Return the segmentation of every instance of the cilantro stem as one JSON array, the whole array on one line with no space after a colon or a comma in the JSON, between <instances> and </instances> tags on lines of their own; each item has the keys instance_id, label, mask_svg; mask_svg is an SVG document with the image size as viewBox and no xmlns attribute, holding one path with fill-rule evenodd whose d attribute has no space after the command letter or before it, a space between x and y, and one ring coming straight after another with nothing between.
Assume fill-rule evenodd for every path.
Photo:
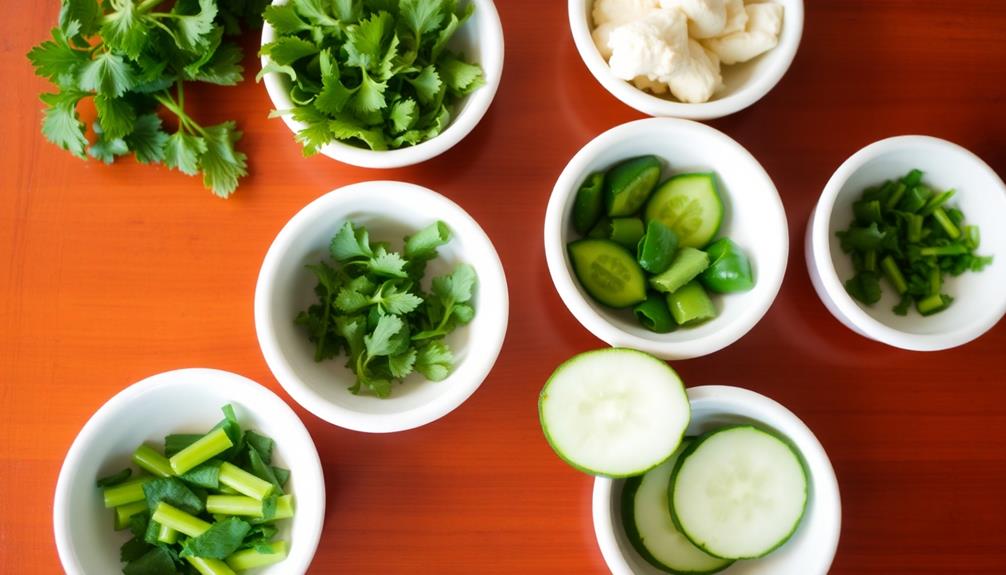
<instances>
[{"instance_id":1,"label":"cilantro stem","mask_svg":"<svg viewBox=\"0 0 1006 575\"><path fill-rule=\"evenodd\" d=\"M141 13L149 12L163 2L165 0L145 0L139 4L136 9Z\"/></svg>"},{"instance_id":2,"label":"cilantro stem","mask_svg":"<svg viewBox=\"0 0 1006 575\"><path fill-rule=\"evenodd\" d=\"M177 83L178 101L173 98L168 90L155 94L155 99L178 118L180 129L196 133L202 136L206 136L205 130L189 116L184 112L184 91L182 86L183 82L179 80Z\"/></svg>"}]
</instances>

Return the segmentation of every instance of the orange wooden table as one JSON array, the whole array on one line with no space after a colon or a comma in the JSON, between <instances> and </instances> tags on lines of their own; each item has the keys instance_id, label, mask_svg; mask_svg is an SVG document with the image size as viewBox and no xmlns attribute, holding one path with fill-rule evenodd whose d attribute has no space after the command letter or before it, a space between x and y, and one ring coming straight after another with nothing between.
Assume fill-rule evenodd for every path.
<instances>
[{"instance_id":1,"label":"orange wooden table","mask_svg":"<svg viewBox=\"0 0 1006 575\"><path fill-rule=\"evenodd\" d=\"M577 324L559 301L546 270L540 237L545 205L555 179L571 156L595 134L640 116L613 99L590 77L573 47L562 0L499 0L508 50L502 88L490 113L462 146L424 165L385 173L351 168L322 157L304 159L283 123L265 118L271 106L262 87L249 80L239 87L201 90L189 96L198 118L239 121L252 172L231 200L216 200L191 177L126 161L113 167L74 159L40 138L38 93L48 86L34 77L24 54L56 23L57 1L6 2L0 29L0 135L0 574L60 573L51 531L51 501L58 470L69 444L92 412L117 391L147 375L179 367L202 366L233 370L282 392L260 355L253 326L252 300L258 267L275 233L304 204L333 188L365 179L391 178L411 181L443 192L466 208L494 239L508 274L512 304L509 335L496 368L475 396L448 417L421 429L382 437L333 428L297 407L317 443L325 467L329 501L324 534L313 573L603 573L606 569L594 542L590 513L591 478L570 469L552 454L537 425L536 398L543 381L560 360L602 345ZM981 155L1002 174L1006 169L1006 80L1006 8L1000 0L808 0L804 43L786 79L757 106L712 124L737 139L763 163L780 190L790 220L791 260L783 291L765 319L741 341L714 356L674 364L688 384L738 384L769 395L794 410L816 432L834 462L844 497L844 530L833 574L1006 573L1006 324L961 349L929 354L898 351L853 335L830 316L811 289L803 259L802 236L806 219L831 172L849 155L870 141L903 133L925 133L954 140ZM250 77L258 68L251 54L245 59Z\"/></svg>"}]
</instances>

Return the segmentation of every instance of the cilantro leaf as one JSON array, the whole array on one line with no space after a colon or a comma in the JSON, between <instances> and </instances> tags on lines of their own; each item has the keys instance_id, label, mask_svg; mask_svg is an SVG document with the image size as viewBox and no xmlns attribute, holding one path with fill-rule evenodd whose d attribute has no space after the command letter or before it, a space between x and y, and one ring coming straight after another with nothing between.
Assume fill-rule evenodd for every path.
<instances>
[{"instance_id":1,"label":"cilantro leaf","mask_svg":"<svg viewBox=\"0 0 1006 575\"><path fill-rule=\"evenodd\" d=\"M94 34L99 28L101 22L102 12L97 0L62 0L59 16L59 27L67 33L67 37L72 37L81 34L88 36Z\"/></svg>"},{"instance_id":2,"label":"cilantro leaf","mask_svg":"<svg viewBox=\"0 0 1006 575\"><path fill-rule=\"evenodd\" d=\"M371 305L370 298L351 288L342 288L339 292L336 301L337 308L343 312L352 313L359 311Z\"/></svg>"},{"instance_id":3,"label":"cilantro leaf","mask_svg":"<svg viewBox=\"0 0 1006 575\"><path fill-rule=\"evenodd\" d=\"M414 35L418 41L423 35L437 29L443 21L443 0L400 0L400 16L408 28Z\"/></svg>"},{"instance_id":4,"label":"cilantro leaf","mask_svg":"<svg viewBox=\"0 0 1006 575\"><path fill-rule=\"evenodd\" d=\"M350 140L358 140L364 143L373 150L385 150L389 148L383 132L378 129L369 129L352 122L343 120L333 120L328 123L328 128L333 136L337 139L345 141Z\"/></svg>"},{"instance_id":5,"label":"cilantro leaf","mask_svg":"<svg viewBox=\"0 0 1006 575\"><path fill-rule=\"evenodd\" d=\"M37 75L46 78L60 86L69 86L74 82L80 68L89 61L87 53L83 51L77 50L70 46L64 33L60 28L55 28L51 31L52 40L46 41L32 48L27 55L33 66ZM76 26L71 30L77 30Z\"/></svg>"},{"instance_id":6,"label":"cilantro leaf","mask_svg":"<svg viewBox=\"0 0 1006 575\"><path fill-rule=\"evenodd\" d=\"M94 97L94 102L100 124L106 139L119 139L133 131L137 119L135 110L132 104L124 99L111 97L104 94L99 94Z\"/></svg>"},{"instance_id":7,"label":"cilantro leaf","mask_svg":"<svg viewBox=\"0 0 1006 575\"><path fill-rule=\"evenodd\" d=\"M364 71L361 82L350 100L349 105L355 111L364 113L369 112L374 112L382 109L387 106L386 100L384 94L387 88L387 84L383 82L378 82L372 78Z\"/></svg>"},{"instance_id":8,"label":"cilantro leaf","mask_svg":"<svg viewBox=\"0 0 1006 575\"><path fill-rule=\"evenodd\" d=\"M70 152L77 157L85 158L84 151L88 142L84 134L85 127L76 110L77 103L86 95L82 92L73 89L61 92L41 94L40 98L47 106L43 113L42 132L47 139L61 148Z\"/></svg>"},{"instance_id":9,"label":"cilantro leaf","mask_svg":"<svg viewBox=\"0 0 1006 575\"><path fill-rule=\"evenodd\" d=\"M229 86L235 85L241 81L243 76L243 67L241 63L243 53L239 46L229 42L220 45L207 62L196 70L192 70L190 79L218 85Z\"/></svg>"},{"instance_id":10,"label":"cilantro leaf","mask_svg":"<svg viewBox=\"0 0 1006 575\"><path fill-rule=\"evenodd\" d=\"M390 356L389 359L389 369L393 377L400 379L405 378L414 371L414 367L418 354L415 349L409 349L406 352Z\"/></svg>"},{"instance_id":11,"label":"cilantro leaf","mask_svg":"<svg viewBox=\"0 0 1006 575\"><path fill-rule=\"evenodd\" d=\"M242 137L242 133L237 130L234 122L229 121L217 125L204 128L203 137L205 138L206 150L200 158L200 164L202 168L204 184L209 188L219 197L225 198L231 195L238 185L239 179L247 174L246 155L234 149L234 143Z\"/></svg>"},{"instance_id":12,"label":"cilantro leaf","mask_svg":"<svg viewBox=\"0 0 1006 575\"><path fill-rule=\"evenodd\" d=\"M393 338L396 335L405 327L403 322L399 317L392 315L383 315L379 320L374 330L371 334L364 337L364 342L368 356L385 356L389 355L394 351Z\"/></svg>"},{"instance_id":13,"label":"cilantro leaf","mask_svg":"<svg viewBox=\"0 0 1006 575\"><path fill-rule=\"evenodd\" d=\"M382 292L381 306L387 313L397 315L405 315L417 309L423 302L422 298L407 291L398 291L398 288L392 287Z\"/></svg>"},{"instance_id":14,"label":"cilantro leaf","mask_svg":"<svg viewBox=\"0 0 1006 575\"><path fill-rule=\"evenodd\" d=\"M381 276L403 278L408 276L403 269L407 263L399 254L392 252L382 252L373 257L368 264L370 271L375 274Z\"/></svg>"},{"instance_id":15,"label":"cilantro leaf","mask_svg":"<svg viewBox=\"0 0 1006 575\"><path fill-rule=\"evenodd\" d=\"M333 133L329 123L329 119L316 109L309 107L297 107L292 112L292 119L305 125L297 132L296 140L303 145L303 155L312 156L333 139Z\"/></svg>"},{"instance_id":16,"label":"cilantro leaf","mask_svg":"<svg viewBox=\"0 0 1006 575\"><path fill-rule=\"evenodd\" d=\"M125 141L121 138L109 138L107 134L102 130L100 122L93 123L93 129L97 137L94 143L89 146L88 150L88 154L106 164L110 164L114 162L117 157L125 155L129 153L129 148Z\"/></svg>"},{"instance_id":17,"label":"cilantro leaf","mask_svg":"<svg viewBox=\"0 0 1006 575\"><path fill-rule=\"evenodd\" d=\"M292 4L298 13L304 17L310 24L323 27L339 27L339 24L325 8L326 4L331 5L331 3L320 0L292 0Z\"/></svg>"},{"instance_id":18,"label":"cilantro leaf","mask_svg":"<svg viewBox=\"0 0 1006 575\"><path fill-rule=\"evenodd\" d=\"M393 133L399 133L404 132L413 126L416 122L418 118L418 113L416 101L409 98L410 99L401 100L395 103L391 110L390 118L393 128Z\"/></svg>"},{"instance_id":19,"label":"cilantro leaf","mask_svg":"<svg viewBox=\"0 0 1006 575\"><path fill-rule=\"evenodd\" d=\"M196 175L199 169L200 157L207 152L207 146L205 140L201 137L178 131L168 137L164 150L164 163L170 168L176 169L188 175Z\"/></svg>"},{"instance_id":20,"label":"cilantro leaf","mask_svg":"<svg viewBox=\"0 0 1006 575\"><path fill-rule=\"evenodd\" d=\"M419 75L414 78L407 78L408 83L415 89L420 102L424 104L428 104L437 100L443 86L439 75L435 67L431 65L423 68Z\"/></svg>"},{"instance_id":21,"label":"cilantro leaf","mask_svg":"<svg viewBox=\"0 0 1006 575\"><path fill-rule=\"evenodd\" d=\"M312 43L295 36L284 36L271 43L264 45L261 49L261 53L267 56L278 64L283 65L288 65L298 60L307 56L317 54L319 51L318 47Z\"/></svg>"},{"instance_id":22,"label":"cilantro leaf","mask_svg":"<svg viewBox=\"0 0 1006 575\"><path fill-rule=\"evenodd\" d=\"M449 348L441 342L432 342L419 349L415 365L415 369L421 373L428 379L432 381L442 381L448 376L451 368L452 368L453 356Z\"/></svg>"},{"instance_id":23,"label":"cilantro leaf","mask_svg":"<svg viewBox=\"0 0 1006 575\"><path fill-rule=\"evenodd\" d=\"M337 116L342 111L357 89L349 89L342 82L338 61L332 57L330 50L323 50L319 56L319 63L322 73L322 80L323 88L315 99L314 104L317 109L331 116Z\"/></svg>"},{"instance_id":24,"label":"cilantro leaf","mask_svg":"<svg viewBox=\"0 0 1006 575\"><path fill-rule=\"evenodd\" d=\"M469 64L450 55L441 59L437 66L440 76L449 90L456 95L466 95L485 84L481 67L476 64Z\"/></svg>"},{"instance_id":25,"label":"cilantro leaf","mask_svg":"<svg viewBox=\"0 0 1006 575\"><path fill-rule=\"evenodd\" d=\"M197 51L206 46L210 40L208 36L213 29L214 20L217 15L217 7L216 0L199 0L199 12L191 15L187 14L179 15L173 19L177 32L175 40L179 48L192 52Z\"/></svg>"},{"instance_id":26,"label":"cilantro leaf","mask_svg":"<svg viewBox=\"0 0 1006 575\"><path fill-rule=\"evenodd\" d=\"M278 5L274 4L267 6L263 14L264 20L270 24L278 34L296 34L296 33L310 30L310 26L301 19L294 4L290 3Z\"/></svg>"},{"instance_id":27,"label":"cilantro leaf","mask_svg":"<svg viewBox=\"0 0 1006 575\"><path fill-rule=\"evenodd\" d=\"M82 89L86 91L95 91L103 95L119 98L134 85L134 76L129 64L121 56L108 52L99 55L82 67L79 82Z\"/></svg>"},{"instance_id":28,"label":"cilantro leaf","mask_svg":"<svg viewBox=\"0 0 1006 575\"><path fill-rule=\"evenodd\" d=\"M147 44L151 26L151 17L139 12L134 0L115 0L107 4L113 7L113 11L103 17L103 22L101 28L101 36L108 45L133 59L137 59Z\"/></svg>"},{"instance_id":29,"label":"cilantro leaf","mask_svg":"<svg viewBox=\"0 0 1006 575\"><path fill-rule=\"evenodd\" d=\"M359 67L365 71L370 69L383 58L385 51L384 44L388 34L393 28L393 20L389 13L382 11L371 14L370 19L365 19L346 28L347 43L343 46L347 54L347 65Z\"/></svg>"},{"instance_id":30,"label":"cilantro leaf","mask_svg":"<svg viewBox=\"0 0 1006 575\"><path fill-rule=\"evenodd\" d=\"M474 268L468 264L462 264L457 267L453 273L448 276L441 276L433 280L433 292L443 300L455 303L464 303L471 300L476 280L476 274Z\"/></svg>"},{"instance_id":31,"label":"cilantro leaf","mask_svg":"<svg viewBox=\"0 0 1006 575\"><path fill-rule=\"evenodd\" d=\"M124 138L130 149L134 151L137 161L141 163L159 163L164 159L165 147L169 136L161 130L162 120L155 114L151 113L138 117L135 122L133 131Z\"/></svg>"},{"instance_id":32,"label":"cilantro leaf","mask_svg":"<svg viewBox=\"0 0 1006 575\"><path fill-rule=\"evenodd\" d=\"M347 221L333 238L330 244L330 253L335 260L341 262L357 258L369 258L374 255L369 242L369 235L365 227L357 228L351 223Z\"/></svg>"}]
</instances>

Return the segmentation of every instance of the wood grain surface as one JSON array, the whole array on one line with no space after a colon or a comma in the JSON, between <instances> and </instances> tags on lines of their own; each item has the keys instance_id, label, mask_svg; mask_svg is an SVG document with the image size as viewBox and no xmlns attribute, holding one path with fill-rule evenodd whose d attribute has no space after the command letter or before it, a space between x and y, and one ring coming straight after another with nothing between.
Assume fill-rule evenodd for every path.
<instances>
[{"instance_id":1,"label":"wood grain surface","mask_svg":"<svg viewBox=\"0 0 1006 575\"><path fill-rule=\"evenodd\" d=\"M556 459L540 434L536 396L553 367L572 354L604 345L579 326L559 300L546 271L540 235L548 193L566 162L588 140L612 126L641 117L606 93L587 72L574 49L561 0L498 0L507 43L506 69L496 103L479 127L457 149L418 167L382 172L347 167L323 157L305 159L282 122L266 119L270 106L264 88L250 79L238 87L196 90L188 98L198 118L239 121L252 171L232 200L216 200L192 177L127 161L111 167L75 159L41 139L39 94L48 84L34 77L24 53L56 23L56 0L6 1L0 27L0 135L0 573L60 573L50 522L57 472L70 443L91 413L116 392L147 375L180 367L203 366L236 371L283 394L260 354L253 327L252 298L259 264L276 232L306 203L335 187L367 179L401 179L433 188L456 200L478 220L495 242L508 274L512 303L509 334L496 368L474 396L450 416L418 430L386 436L359 434L330 426L295 406L317 443L324 464L329 498L325 530L311 573L383 574L425 573L604 573L590 518L591 479ZM760 104L712 124L738 140L763 163L780 190L790 222L791 256L784 288L766 318L740 342L707 358L674 363L688 384L737 384L771 396L795 411L816 433L834 461L843 495L844 523L835 574L1006 573L1006 326L1001 324L977 342L952 351L926 354L900 351L858 337L832 319L808 281L801 238L810 209L833 170L858 148L882 137L916 132L944 137L972 149L1002 174L1006 169L1006 5L999 0L808 0L804 42L788 75ZM245 63L251 77L258 67L249 53Z\"/></svg>"}]
</instances>

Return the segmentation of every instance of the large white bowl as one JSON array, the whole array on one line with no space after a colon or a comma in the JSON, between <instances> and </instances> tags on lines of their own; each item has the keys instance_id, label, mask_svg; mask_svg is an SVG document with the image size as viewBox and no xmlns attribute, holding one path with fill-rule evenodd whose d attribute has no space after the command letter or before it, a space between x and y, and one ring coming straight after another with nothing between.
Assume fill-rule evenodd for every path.
<instances>
[{"instance_id":1,"label":"large white bowl","mask_svg":"<svg viewBox=\"0 0 1006 575\"><path fill-rule=\"evenodd\" d=\"M809 495L806 512L794 536L782 547L762 559L736 562L720 575L827 575L837 549L841 528L841 504L837 479L827 454L812 432L797 416L780 404L760 394L741 388L726 386L703 386L687 389L693 415L686 435L693 436L727 425L741 423L756 423L774 430L791 440L803 455L809 479ZM604 558L613 575L663 575L661 571L649 564L635 549L627 538L622 521L621 496L624 481L598 477L594 482L593 501L593 517L596 538Z\"/></svg>"},{"instance_id":2,"label":"large white bowl","mask_svg":"<svg viewBox=\"0 0 1006 575\"><path fill-rule=\"evenodd\" d=\"M841 165L828 182L809 221L805 238L805 253L811 280L820 298L832 314L849 328L866 337L903 349L923 351L942 350L962 345L977 338L993 327L1006 313L1006 228L1006 185L986 163L969 151L951 142L927 136L903 136L882 140L863 148ZM958 277L945 277L944 291L956 299L947 311L925 318L912 309L905 317L894 314L891 308L900 300L885 282L882 286L883 296L875 305L867 306L853 299L844 289L844 282L855 274L850 257L842 252L836 232L846 229L853 219L852 203L859 199L864 189L890 179L900 178L914 167L924 171L923 182L939 189L956 189L957 193L950 202L964 212L968 223L979 225L982 243L977 253L994 256L992 264L979 273L967 272Z\"/></svg>"},{"instance_id":3,"label":"large white bowl","mask_svg":"<svg viewBox=\"0 0 1006 575\"><path fill-rule=\"evenodd\" d=\"M603 87L623 103L647 115L685 118L703 120L727 116L750 106L767 94L783 77L794 59L802 37L804 21L804 0L772 0L784 5L784 22L778 45L770 51L748 62L721 67L725 86L707 103L686 103L654 95L616 77L598 50L592 38L593 24L591 15L593 0L568 0L569 20L575 45L586 66Z\"/></svg>"},{"instance_id":4,"label":"large white bowl","mask_svg":"<svg viewBox=\"0 0 1006 575\"><path fill-rule=\"evenodd\" d=\"M307 572L320 539L324 520L326 495L322 467L313 441L303 424L290 407L271 391L244 377L228 372L209 369L184 369L154 375L123 390L99 409L84 426L70 448L59 475L53 508L54 530L58 553L65 572L70 575L102 575L120 573L119 548L129 537L126 532L112 531L114 511L104 508L101 491L95 487L95 479L131 466L131 453L143 442L161 446L166 435L176 433L204 433L224 418L221 407L231 403L243 428L255 430L273 438L276 443L274 458L276 465L291 469L289 491L295 498L295 517L290 521L282 523L278 537L289 542L289 555L284 561L257 571L259 575L301 575Z\"/></svg>"},{"instance_id":5,"label":"large white bowl","mask_svg":"<svg viewBox=\"0 0 1006 575\"><path fill-rule=\"evenodd\" d=\"M469 134L487 113L500 85L504 61L504 38L500 17L492 0L467 0L476 6L472 17L458 29L450 44L451 49L460 52L470 61L481 65L485 84L463 99L451 111L453 116L449 127L436 137L417 145L394 150L378 151L334 141L320 148L320 153L338 161L359 167L388 169L412 165L429 160L449 150ZM263 79L274 109L282 111L295 107L289 96L288 77L277 73L268 73ZM281 116L293 134L301 131L306 125L294 120L289 114ZM275 30L266 22L263 27L261 43L265 45L275 40ZM269 62L269 57L263 56L260 61L263 67ZM273 4L285 4L288 0L273 0Z\"/></svg>"},{"instance_id":6,"label":"large white bowl","mask_svg":"<svg viewBox=\"0 0 1006 575\"><path fill-rule=\"evenodd\" d=\"M502 265L489 237L460 206L427 188L400 182L377 181L352 185L330 192L305 207L288 222L273 242L262 265L255 294L255 323L261 349L273 374L294 400L316 415L338 426L365 432L395 432L418 427L442 417L463 403L487 377L502 347L508 321L508 293ZM433 276L449 273L460 263L470 263L477 271L478 283L474 305L476 312L473 321L450 334L445 341L454 353L455 367L447 379L433 383L414 373L401 385L393 385L391 397L383 400L365 393L354 395L346 390L356 379L342 357L318 363L314 361L314 346L301 328L293 324L295 316L317 300L313 290L317 280L305 266L326 259L331 238L347 220L367 227L372 241L389 240L394 250L400 249L402 238L441 219L452 231L452 241L439 249L440 256L426 267L425 289Z\"/></svg>"},{"instance_id":7,"label":"large white bowl","mask_svg":"<svg viewBox=\"0 0 1006 575\"><path fill-rule=\"evenodd\" d=\"M712 353L729 345L747 333L766 313L780 289L786 268L789 248L786 215L773 182L755 158L736 142L721 132L699 123L675 119L647 119L624 124L601 134L578 152L560 175L549 200L544 227L544 242L548 267L554 284L563 302L580 323L596 336L613 346L639 349L665 359L686 359ZM712 296L719 313L713 320L666 334L656 334L643 328L630 311L610 309L596 302L586 293L573 273L566 247L577 235L572 227L570 215L577 190L590 173L605 169L625 159L653 153L670 164L670 173L697 171L716 171L726 212L717 237L730 237L740 245L751 260L756 282L755 288L748 292Z\"/></svg>"}]
</instances>

